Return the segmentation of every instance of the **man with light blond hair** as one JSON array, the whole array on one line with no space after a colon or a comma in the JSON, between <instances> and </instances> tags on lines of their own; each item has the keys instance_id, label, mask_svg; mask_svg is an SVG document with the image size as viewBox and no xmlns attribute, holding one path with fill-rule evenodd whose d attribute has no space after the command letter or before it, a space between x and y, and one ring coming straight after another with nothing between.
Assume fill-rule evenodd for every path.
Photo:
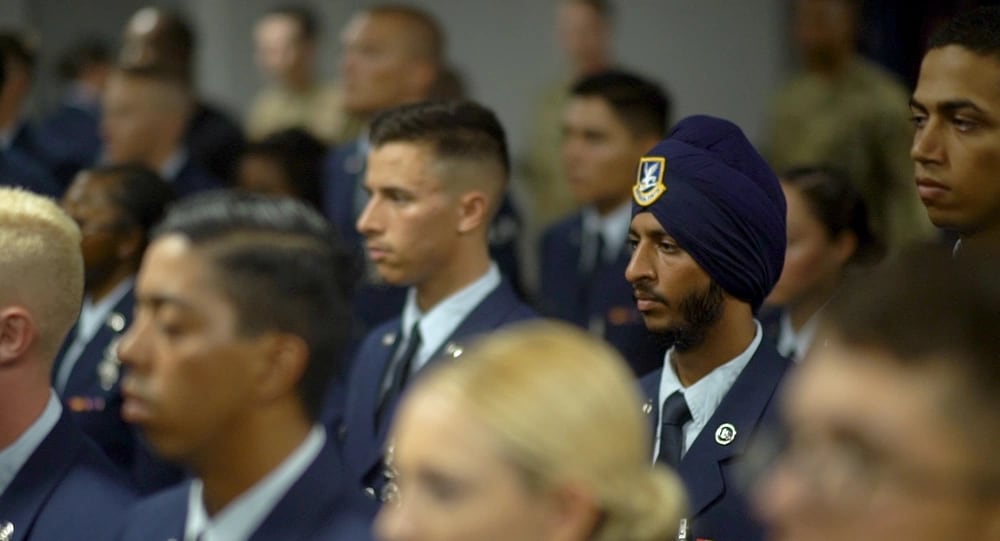
<instances>
[{"instance_id":1,"label":"man with light blond hair","mask_svg":"<svg viewBox=\"0 0 1000 541\"><path fill-rule=\"evenodd\" d=\"M50 385L53 359L79 312L83 288L83 267L78 226L53 201L20 189L0 188L0 293L0 539L65 540L67 532L76 532L85 538L112 539L122 524L117 519L133 499L132 492L103 455L72 422Z\"/></svg>"}]
</instances>

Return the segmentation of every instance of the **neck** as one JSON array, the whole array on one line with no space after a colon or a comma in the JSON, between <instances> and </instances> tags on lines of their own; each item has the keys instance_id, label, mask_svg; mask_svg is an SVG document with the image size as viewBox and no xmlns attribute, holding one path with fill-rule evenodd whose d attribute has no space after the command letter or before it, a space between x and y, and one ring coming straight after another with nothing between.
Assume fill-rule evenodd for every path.
<instances>
[{"instance_id":1,"label":"neck","mask_svg":"<svg viewBox=\"0 0 1000 541\"><path fill-rule=\"evenodd\" d=\"M208 515L213 516L275 469L296 450L308 435L311 425L297 404L275 404L270 411L258 411L253 418L239 420L229 429L215 437L215 441L208 445L211 449L192 460L190 465L204 484L203 501Z\"/></svg>"},{"instance_id":2,"label":"neck","mask_svg":"<svg viewBox=\"0 0 1000 541\"><path fill-rule=\"evenodd\" d=\"M86 292L95 304L100 302L106 298L111 292L127 279L135 275L138 266L122 266L113 270L106 278L91 286L89 284Z\"/></svg>"},{"instance_id":3,"label":"neck","mask_svg":"<svg viewBox=\"0 0 1000 541\"><path fill-rule=\"evenodd\" d=\"M746 349L754 339L756 328L749 305L728 302L721 319L707 332L703 343L684 352L674 351L671 357L678 377L684 388L692 385L720 366L732 360Z\"/></svg>"},{"instance_id":4,"label":"neck","mask_svg":"<svg viewBox=\"0 0 1000 541\"><path fill-rule=\"evenodd\" d=\"M607 216L617 210L629 200L631 196L630 192L622 197L597 201L593 205L593 207L600 216L603 217Z\"/></svg>"},{"instance_id":5,"label":"neck","mask_svg":"<svg viewBox=\"0 0 1000 541\"><path fill-rule=\"evenodd\" d=\"M48 402L50 394L49 380L44 370L36 369L41 363L34 360L22 359L9 366L0 366L0 388L5 389L0 395L0 409L3 413L0 417L0 450L5 449L16 441L40 417Z\"/></svg>"},{"instance_id":6,"label":"neck","mask_svg":"<svg viewBox=\"0 0 1000 541\"><path fill-rule=\"evenodd\" d=\"M490 264L490 259L486 242L480 242L481 246L469 246L469 250L474 250L472 257L455 256L448 268L439 270L428 279L421 283L416 285L416 301L421 312L425 313L449 296L471 284L488 272Z\"/></svg>"},{"instance_id":7,"label":"neck","mask_svg":"<svg viewBox=\"0 0 1000 541\"><path fill-rule=\"evenodd\" d=\"M835 80L841 78L848 70L854 59L854 55L852 51L851 53L833 54L820 60L816 60L808 64L808 70L824 78L831 80Z\"/></svg>"},{"instance_id":8,"label":"neck","mask_svg":"<svg viewBox=\"0 0 1000 541\"><path fill-rule=\"evenodd\" d=\"M291 73L284 83L285 88L296 93L303 93L311 88L314 80L310 73L304 71L300 73Z\"/></svg>"},{"instance_id":9,"label":"neck","mask_svg":"<svg viewBox=\"0 0 1000 541\"><path fill-rule=\"evenodd\" d=\"M818 288L792 303L787 306L787 310L793 330L797 333L829 300L833 295L839 283L839 281Z\"/></svg>"},{"instance_id":10,"label":"neck","mask_svg":"<svg viewBox=\"0 0 1000 541\"><path fill-rule=\"evenodd\" d=\"M994 253L1000 250L1000 224L996 227L991 229L984 229L969 235L961 235L961 247L958 253L967 252L977 252Z\"/></svg>"}]
</instances>

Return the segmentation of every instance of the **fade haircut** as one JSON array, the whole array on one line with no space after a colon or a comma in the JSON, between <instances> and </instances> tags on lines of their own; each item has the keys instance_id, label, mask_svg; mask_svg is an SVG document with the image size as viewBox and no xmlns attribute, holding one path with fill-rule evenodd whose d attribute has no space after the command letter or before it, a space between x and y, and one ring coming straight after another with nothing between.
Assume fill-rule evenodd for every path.
<instances>
[{"instance_id":1,"label":"fade haircut","mask_svg":"<svg viewBox=\"0 0 1000 541\"><path fill-rule=\"evenodd\" d=\"M308 346L309 357L305 371L296 386L306 413L314 420L318 417L329 380L340 368L351 323L348 299L355 275L352 259L331 225L319 214L304 203L290 198L275 198L235 191L218 191L199 195L179 202L168 212L164 222L154 229L153 239L172 234L183 236L209 259L217 271L217 284L233 305L237 315L238 331L245 336L255 336L270 331L287 332L301 337Z\"/></svg>"},{"instance_id":2,"label":"fade haircut","mask_svg":"<svg viewBox=\"0 0 1000 541\"><path fill-rule=\"evenodd\" d=\"M599 98L608 104L617 117L629 130L633 136L652 136L660 140L664 137L671 122L672 104L669 96L658 84L631 73L619 70L608 70L603 72L582 78L571 87L570 96L577 98Z\"/></svg>"},{"instance_id":3,"label":"fade haircut","mask_svg":"<svg viewBox=\"0 0 1000 541\"><path fill-rule=\"evenodd\" d=\"M302 41L311 42L316 40L319 37L320 27L318 19L313 11L308 7L304 5L294 4L287 4L270 9L265 12L264 17L275 16L290 18L297 26L299 31L299 36Z\"/></svg>"},{"instance_id":4,"label":"fade haircut","mask_svg":"<svg viewBox=\"0 0 1000 541\"><path fill-rule=\"evenodd\" d=\"M997 279L1000 269L996 262L983 254L962 253L956 258L939 246L911 248L894 257L886 266L846 284L841 294L834 298L825 310L821 331L839 343L852 347L870 349L886 353L889 360L908 372L922 371L932 377L944 377L952 393L942 401L942 407L978 448L990 451L982 458L991 463L996 462L989 456L1000 436L1000 331L1000 283Z\"/></svg>"},{"instance_id":5,"label":"fade haircut","mask_svg":"<svg viewBox=\"0 0 1000 541\"><path fill-rule=\"evenodd\" d=\"M948 21L932 36L928 43L928 49L936 49L951 45L957 45L982 56L991 56L1000 61L1000 6L985 6L961 13Z\"/></svg>"},{"instance_id":6,"label":"fade haircut","mask_svg":"<svg viewBox=\"0 0 1000 541\"><path fill-rule=\"evenodd\" d=\"M409 35L411 53L437 66L441 66L444 62L446 43L445 35L438 21L428 12L417 7L403 4L381 4L366 8L361 12L372 16L385 16L402 18L406 23L406 30Z\"/></svg>"},{"instance_id":7,"label":"fade haircut","mask_svg":"<svg viewBox=\"0 0 1000 541\"><path fill-rule=\"evenodd\" d=\"M386 111L378 115L371 124L370 137L373 148L390 143L399 142L427 145L439 161L472 161L495 165L501 168L504 184L509 174L510 162L504 129L492 111L474 102L466 100L432 101L404 105Z\"/></svg>"},{"instance_id":8,"label":"fade haircut","mask_svg":"<svg viewBox=\"0 0 1000 541\"><path fill-rule=\"evenodd\" d=\"M54 358L68 331L77 318L83 297L84 268L81 247L81 235L77 224L51 199L18 188L0 187L0 284L0 305L18 304L30 309L36 326L38 351L50 362Z\"/></svg>"}]
</instances>

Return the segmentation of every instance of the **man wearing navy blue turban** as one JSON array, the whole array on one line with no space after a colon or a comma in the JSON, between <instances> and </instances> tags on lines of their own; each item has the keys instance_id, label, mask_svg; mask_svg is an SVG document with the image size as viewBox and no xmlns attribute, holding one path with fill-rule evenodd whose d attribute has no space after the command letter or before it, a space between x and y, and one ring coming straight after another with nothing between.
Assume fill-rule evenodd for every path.
<instances>
[{"instance_id":1,"label":"man wearing navy blue turban","mask_svg":"<svg viewBox=\"0 0 1000 541\"><path fill-rule=\"evenodd\" d=\"M781 274L786 244L785 203L777 178L737 126L725 120L704 116L682 119L667 138L646 154L638 164L628 241L633 253L625 273L647 328L665 339L670 347L660 369L641 379L655 436L652 460L678 469L690 497L690 516L680 525L689 539L753 541L764 538L759 524L751 517L745 492L746 479L736 472L750 442L776 417L776 390L790 363L762 340L762 329L753 317Z\"/></svg>"}]
</instances>

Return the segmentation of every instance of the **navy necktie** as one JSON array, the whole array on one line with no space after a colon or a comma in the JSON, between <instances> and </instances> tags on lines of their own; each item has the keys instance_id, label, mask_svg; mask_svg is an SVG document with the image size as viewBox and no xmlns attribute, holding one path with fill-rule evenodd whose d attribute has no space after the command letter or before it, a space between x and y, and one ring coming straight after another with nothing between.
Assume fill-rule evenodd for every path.
<instances>
[{"instance_id":1,"label":"navy necktie","mask_svg":"<svg viewBox=\"0 0 1000 541\"><path fill-rule=\"evenodd\" d=\"M659 452L656 461L675 468L680 464L684 442L683 425L693 418L692 417L682 391L676 391L668 397L663 406L660 419L661 427Z\"/></svg>"},{"instance_id":2,"label":"navy necktie","mask_svg":"<svg viewBox=\"0 0 1000 541\"><path fill-rule=\"evenodd\" d=\"M405 349L400 353L394 356L386 371L381 383L377 412L377 421L380 425L387 407L395 401L401 393L410 373L413 360L421 345L422 339L419 329L419 320L412 327Z\"/></svg>"}]
</instances>

